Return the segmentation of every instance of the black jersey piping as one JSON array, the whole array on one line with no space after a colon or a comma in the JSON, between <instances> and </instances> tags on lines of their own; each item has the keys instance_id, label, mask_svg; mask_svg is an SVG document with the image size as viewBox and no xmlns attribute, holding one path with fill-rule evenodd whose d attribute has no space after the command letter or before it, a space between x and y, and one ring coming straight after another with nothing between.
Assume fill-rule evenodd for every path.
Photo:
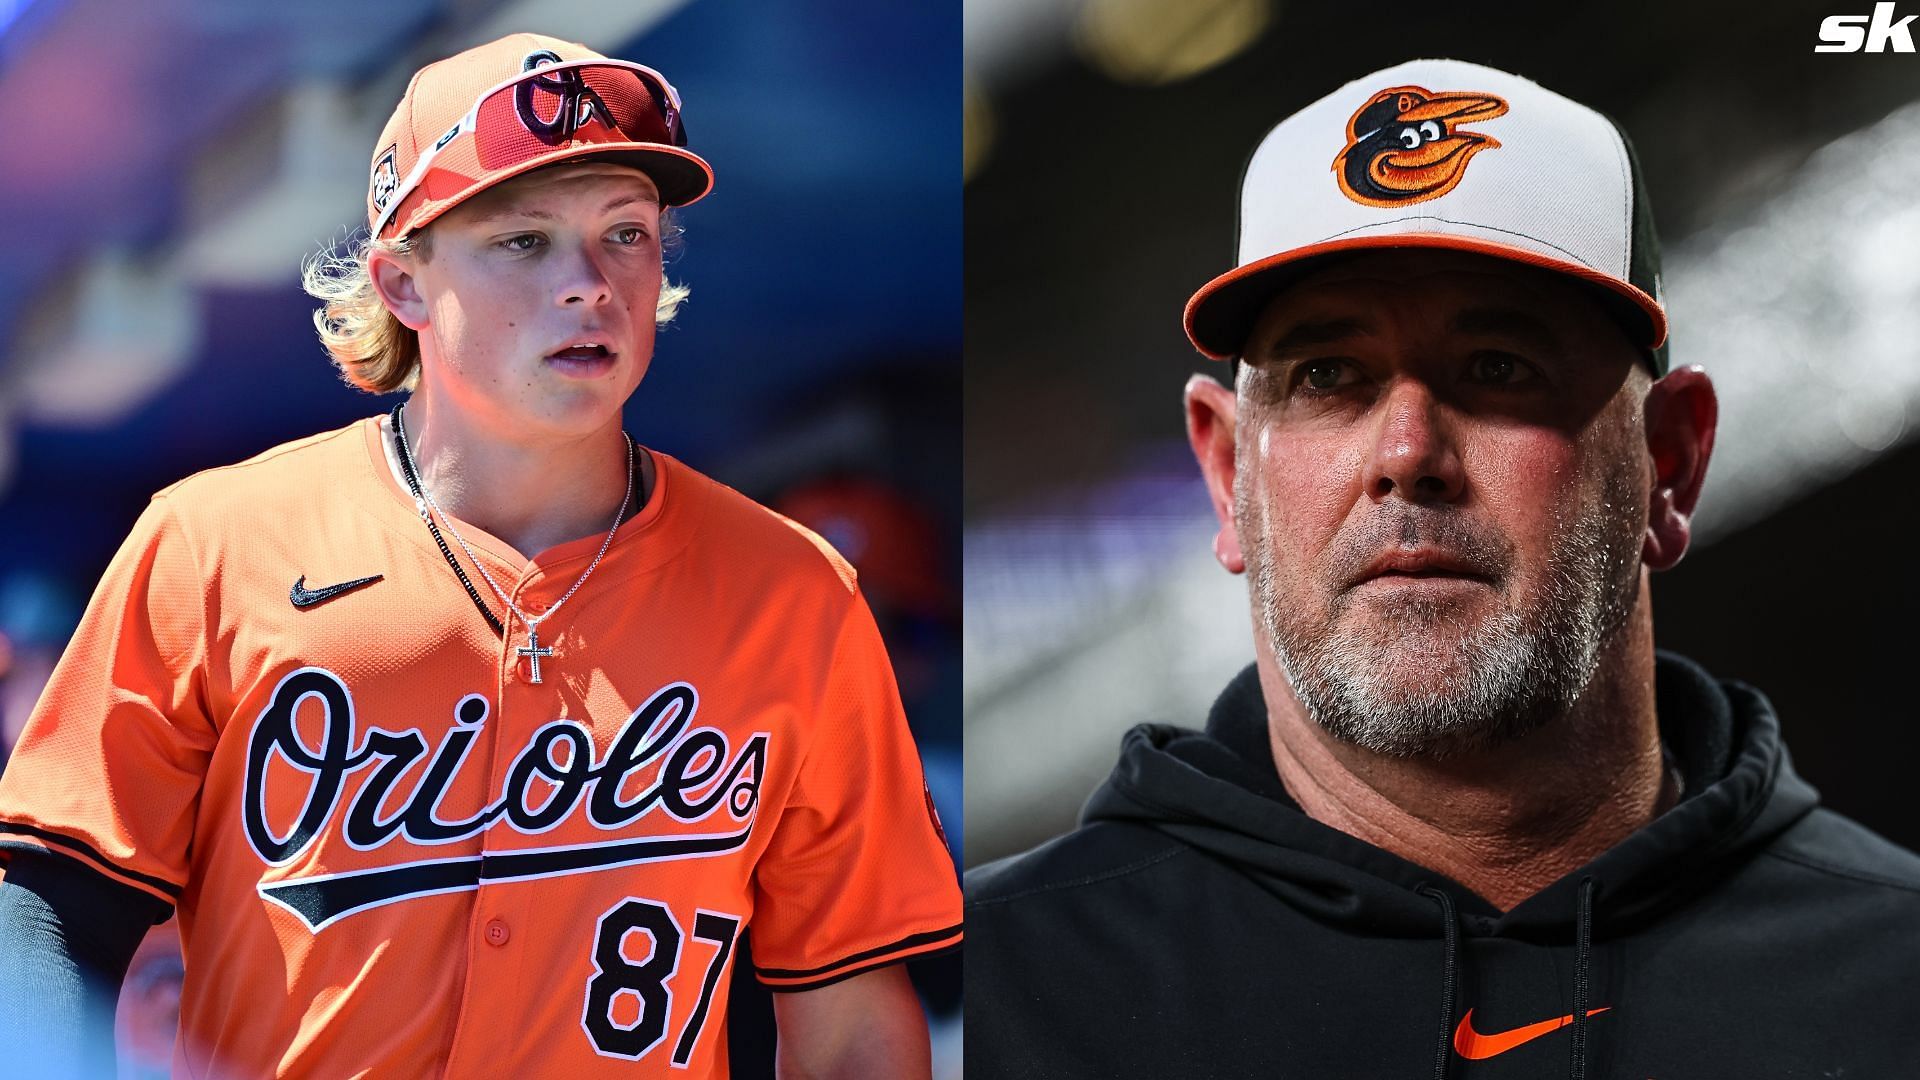
<instances>
[{"instance_id":1,"label":"black jersey piping","mask_svg":"<svg viewBox=\"0 0 1920 1080\"><path fill-rule=\"evenodd\" d=\"M855 964L896 951L938 941L961 933L965 924L955 924L946 928L909 935L899 940L844 957L834 962L808 969L780 969L755 966L756 975L766 978L803 978L829 973L850 964Z\"/></svg>"},{"instance_id":2,"label":"black jersey piping","mask_svg":"<svg viewBox=\"0 0 1920 1080\"><path fill-rule=\"evenodd\" d=\"M0 850L18 850L38 853L52 850L68 856L82 855L117 874L142 883L167 895L177 901L182 892L182 887L152 875L130 870L103 855L89 844L65 835L29 825L7 821L0 821L0 833L16 833L37 838L50 846L44 847L18 841L0 840Z\"/></svg>"},{"instance_id":3,"label":"black jersey piping","mask_svg":"<svg viewBox=\"0 0 1920 1080\"><path fill-rule=\"evenodd\" d=\"M441 552L463 586L476 608L496 635L504 639L506 635L504 624L485 603L451 551L430 514L421 513L423 518ZM417 505L424 505L422 487L403 444L397 446L402 470L408 486ZM396 443L401 439L403 402L395 405L390 415Z\"/></svg>"},{"instance_id":4,"label":"black jersey piping","mask_svg":"<svg viewBox=\"0 0 1920 1080\"><path fill-rule=\"evenodd\" d=\"M823 988L894 964L940 956L961 949L963 942L955 941L945 946L925 952L885 959L817 980L801 983L761 984L769 991L775 993L791 993ZM756 976L761 972L756 967Z\"/></svg>"}]
</instances>

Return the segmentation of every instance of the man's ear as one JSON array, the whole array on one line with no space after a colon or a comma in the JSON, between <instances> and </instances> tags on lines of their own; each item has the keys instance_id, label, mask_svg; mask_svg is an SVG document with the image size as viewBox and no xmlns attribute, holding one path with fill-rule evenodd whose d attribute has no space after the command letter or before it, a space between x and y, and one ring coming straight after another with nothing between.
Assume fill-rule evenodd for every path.
<instances>
[{"instance_id":1,"label":"man's ear","mask_svg":"<svg viewBox=\"0 0 1920 1080\"><path fill-rule=\"evenodd\" d=\"M1246 567L1234 519L1235 439L1237 404L1234 390L1207 375L1194 375L1186 385L1184 396L1187 431L1191 447L1202 472L1220 527L1213 542L1216 558L1231 573L1243 573Z\"/></svg>"},{"instance_id":2,"label":"man's ear","mask_svg":"<svg viewBox=\"0 0 1920 1080\"><path fill-rule=\"evenodd\" d=\"M1674 370L1650 386L1645 403L1645 431L1651 458L1652 483L1643 561L1652 570L1665 570L1679 563L1690 541L1692 516L1702 488L1717 428L1717 398L1709 375L1697 365Z\"/></svg>"},{"instance_id":3,"label":"man's ear","mask_svg":"<svg viewBox=\"0 0 1920 1080\"><path fill-rule=\"evenodd\" d=\"M368 266L371 283L384 305L404 325L417 332L425 331L430 324L428 309L410 261L376 248L369 253Z\"/></svg>"}]
</instances>

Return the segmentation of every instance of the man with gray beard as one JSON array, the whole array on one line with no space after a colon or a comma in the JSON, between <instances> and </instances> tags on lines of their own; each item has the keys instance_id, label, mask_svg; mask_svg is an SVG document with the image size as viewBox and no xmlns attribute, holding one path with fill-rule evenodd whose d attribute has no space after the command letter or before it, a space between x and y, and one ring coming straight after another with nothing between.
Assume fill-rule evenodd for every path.
<instances>
[{"instance_id":1,"label":"man with gray beard","mask_svg":"<svg viewBox=\"0 0 1920 1080\"><path fill-rule=\"evenodd\" d=\"M1452 605L1415 593L1380 598L1384 627L1371 632L1350 630L1343 623L1356 597L1341 585L1364 576L1377 553L1390 548L1451 550L1499 581L1509 573L1514 546L1456 510L1411 498L1379 501L1328 554L1331 599L1321 611L1285 603L1275 567L1288 552L1276 552L1251 497L1248 472L1236 472L1233 519L1247 534L1245 565L1256 616L1295 695L1313 721L1339 739L1384 756L1442 758L1489 747L1526 734L1569 710L1595 673L1602 647L1635 609L1639 591L1638 524L1623 471L1629 460L1623 452L1609 473L1607 500L1554 521L1545 592L1530 612L1507 607L1483 623L1463 622ZM1397 693L1388 680L1397 669L1414 681L1411 690Z\"/></svg>"},{"instance_id":2,"label":"man with gray beard","mask_svg":"<svg viewBox=\"0 0 1920 1080\"><path fill-rule=\"evenodd\" d=\"M1216 701L1203 733L1160 724L1135 727L1075 833L968 874L968 1075L988 1077L1671 1076L1896 1076L1920 1059L1920 1006L1906 988L1920 964L1920 860L1826 809L1792 770L1767 699L1655 647L1648 578L1684 555L1718 424L1714 386L1700 367L1669 368L1652 221L1626 136L1601 114L1510 73L1425 59L1360 78L1281 122L1256 149L1242 183L1238 266L1203 286L1186 306L1187 333L1205 355L1232 362L1230 384L1196 375L1185 388L1187 430L1219 524L1213 551L1226 571L1248 574L1255 658Z\"/></svg>"}]
</instances>

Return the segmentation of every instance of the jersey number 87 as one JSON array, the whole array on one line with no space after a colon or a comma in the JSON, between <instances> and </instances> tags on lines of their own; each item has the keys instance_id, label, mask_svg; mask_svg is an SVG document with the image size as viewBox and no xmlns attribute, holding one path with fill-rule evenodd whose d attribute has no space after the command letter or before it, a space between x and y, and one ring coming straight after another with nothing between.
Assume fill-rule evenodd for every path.
<instances>
[{"instance_id":1,"label":"jersey number 87","mask_svg":"<svg viewBox=\"0 0 1920 1080\"><path fill-rule=\"evenodd\" d=\"M678 971L685 933L668 906L649 900L630 896L604 913L598 920L592 956L596 974L589 982L582 1025L599 1055L637 1060L654 1050L666 1035L672 1011L672 992L667 984ZM686 1066L708 1017L719 980L728 963L742 920L738 916L698 910L692 937L717 946L708 962L697 1004L681 1029L670 1059L674 1066ZM614 1018L615 1005L623 995L635 996L639 1014L625 1025ZM651 944L642 961L635 962L625 943L635 934L647 937Z\"/></svg>"}]
</instances>

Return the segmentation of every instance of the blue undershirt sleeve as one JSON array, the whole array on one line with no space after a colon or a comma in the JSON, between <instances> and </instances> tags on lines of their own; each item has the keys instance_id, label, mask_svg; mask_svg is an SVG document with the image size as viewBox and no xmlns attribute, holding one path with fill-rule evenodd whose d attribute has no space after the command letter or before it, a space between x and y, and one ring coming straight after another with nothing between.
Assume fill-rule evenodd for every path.
<instances>
[{"instance_id":1,"label":"blue undershirt sleeve","mask_svg":"<svg viewBox=\"0 0 1920 1080\"><path fill-rule=\"evenodd\" d=\"M4 880L0 880L0 1058L0 1073L63 1080L110 1078L115 1074L114 1013L119 991L132 957L150 927L168 916L170 907L150 895L110 879L75 860L56 855L10 852Z\"/></svg>"}]
</instances>

